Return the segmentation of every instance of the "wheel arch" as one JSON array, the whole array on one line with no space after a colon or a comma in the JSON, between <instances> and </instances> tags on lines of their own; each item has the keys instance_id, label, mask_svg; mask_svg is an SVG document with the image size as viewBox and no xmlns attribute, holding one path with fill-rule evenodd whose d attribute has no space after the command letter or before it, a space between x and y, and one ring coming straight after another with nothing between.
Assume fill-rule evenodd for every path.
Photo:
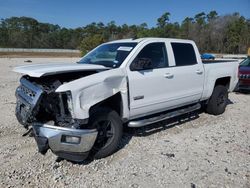
<instances>
[{"instance_id":1,"label":"wheel arch","mask_svg":"<svg viewBox=\"0 0 250 188\"><path fill-rule=\"evenodd\" d=\"M120 91L114 95L109 97L102 101L101 101L90 107L89 111L89 115L93 114L96 110L96 109L104 107L105 108L109 108L117 112L118 114L123 120L123 122L125 118L126 119L125 111L126 106L124 102L124 99Z\"/></svg>"},{"instance_id":2,"label":"wheel arch","mask_svg":"<svg viewBox=\"0 0 250 188\"><path fill-rule=\"evenodd\" d=\"M231 77L229 76L226 77L223 77L219 78L215 81L214 88L219 85L225 86L228 90L230 85L231 79Z\"/></svg>"}]
</instances>

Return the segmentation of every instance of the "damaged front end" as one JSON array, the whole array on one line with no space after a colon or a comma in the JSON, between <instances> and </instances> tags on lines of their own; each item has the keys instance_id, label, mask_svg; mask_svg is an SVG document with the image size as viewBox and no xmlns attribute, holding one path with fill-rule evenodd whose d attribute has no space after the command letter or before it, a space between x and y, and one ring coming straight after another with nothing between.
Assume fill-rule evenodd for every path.
<instances>
[{"instance_id":1,"label":"damaged front end","mask_svg":"<svg viewBox=\"0 0 250 188\"><path fill-rule=\"evenodd\" d=\"M16 116L18 120L25 128L32 127L39 151L43 154L45 154L49 148L58 156L73 161L81 161L85 159L95 142L97 135L97 131L94 129L83 129L83 125L87 122L84 120L76 119L72 118L73 111L71 95L70 91L64 92L55 92L56 89L66 81L65 78L69 79L70 75L62 75L64 76L57 75L56 79L53 77L35 78L27 76L23 76L20 81L21 83L16 92L17 103L16 110Z\"/></svg>"}]
</instances>

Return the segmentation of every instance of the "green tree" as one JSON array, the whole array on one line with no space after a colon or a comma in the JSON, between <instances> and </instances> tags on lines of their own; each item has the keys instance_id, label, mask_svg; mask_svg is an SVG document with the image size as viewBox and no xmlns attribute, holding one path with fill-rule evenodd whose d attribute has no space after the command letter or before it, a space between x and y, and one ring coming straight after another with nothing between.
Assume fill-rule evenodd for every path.
<instances>
[{"instance_id":1,"label":"green tree","mask_svg":"<svg viewBox=\"0 0 250 188\"><path fill-rule=\"evenodd\" d=\"M205 25L206 21L205 22L206 16L207 15L203 12L196 14L194 18L195 18L196 23L200 26L201 26Z\"/></svg>"},{"instance_id":2,"label":"green tree","mask_svg":"<svg viewBox=\"0 0 250 188\"><path fill-rule=\"evenodd\" d=\"M212 22L211 21L216 19L218 17L218 13L215 11L210 11L208 15L207 13L207 18L208 22Z\"/></svg>"},{"instance_id":3,"label":"green tree","mask_svg":"<svg viewBox=\"0 0 250 188\"><path fill-rule=\"evenodd\" d=\"M183 21L181 25L181 38L191 39L192 29L194 23L194 19L189 17L186 17Z\"/></svg>"},{"instance_id":4,"label":"green tree","mask_svg":"<svg viewBox=\"0 0 250 188\"><path fill-rule=\"evenodd\" d=\"M226 32L225 40L226 52L229 53L239 53L243 51L243 50L247 51L247 45L250 45L248 44L243 42L248 39L249 39L249 33L247 36L246 31L248 30L245 18L243 16L239 16L239 14L234 14L234 15L236 18L236 20L232 21L228 26Z\"/></svg>"},{"instance_id":5,"label":"green tree","mask_svg":"<svg viewBox=\"0 0 250 188\"><path fill-rule=\"evenodd\" d=\"M157 23L158 27L163 28L165 27L169 20L169 18L171 14L169 12L165 12L161 17L157 19Z\"/></svg>"},{"instance_id":6,"label":"green tree","mask_svg":"<svg viewBox=\"0 0 250 188\"><path fill-rule=\"evenodd\" d=\"M82 55L84 55L94 48L98 46L100 44L104 42L104 39L102 35L100 34L95 34L93 35L87 36L82 39L84 40L82 40L80 45L80 49L82 53Z\"/></svg>"}]
</instances>

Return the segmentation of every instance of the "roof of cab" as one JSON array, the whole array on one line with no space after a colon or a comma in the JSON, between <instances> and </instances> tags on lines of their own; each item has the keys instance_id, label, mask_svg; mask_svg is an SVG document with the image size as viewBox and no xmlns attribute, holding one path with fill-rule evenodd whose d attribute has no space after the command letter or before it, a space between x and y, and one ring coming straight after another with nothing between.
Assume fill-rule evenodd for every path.
<instances>
[{"instance_id":1,"label":"roof of cab","mask_svg":"<svg viewBox=\"0 0 250 188\"><path fill-rule=\"evenodd\" d=\"M139 38L135 39L131 38L129 39L123 39L107 42L108 43L116 43L125 42L123 43L130 42L134 42L139 43L143 41L145 42L148 41L157 41L162 40L169 41L184 42L194 42L191 40L182 39L170 38L162 38L152 37L148 37L146 38Z\"/></svg>"}]
</instances>

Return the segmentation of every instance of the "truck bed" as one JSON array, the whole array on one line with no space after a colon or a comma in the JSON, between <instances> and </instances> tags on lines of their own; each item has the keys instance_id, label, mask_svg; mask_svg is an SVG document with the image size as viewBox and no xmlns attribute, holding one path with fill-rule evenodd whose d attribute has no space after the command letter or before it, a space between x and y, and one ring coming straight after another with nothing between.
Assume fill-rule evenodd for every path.
<instances>
[{"instance_id":1,"label":"truck bed","mask_svg":"<svg viewBox=\"0 0 250 188\"><path fill-rule=\"evenodd\" d=\"M225 59L217 59L213 60L202 60L202 63L206 64L213 63L225 63L234 62L238 62L239 60Z\"/></svg>"}]
</instances>

